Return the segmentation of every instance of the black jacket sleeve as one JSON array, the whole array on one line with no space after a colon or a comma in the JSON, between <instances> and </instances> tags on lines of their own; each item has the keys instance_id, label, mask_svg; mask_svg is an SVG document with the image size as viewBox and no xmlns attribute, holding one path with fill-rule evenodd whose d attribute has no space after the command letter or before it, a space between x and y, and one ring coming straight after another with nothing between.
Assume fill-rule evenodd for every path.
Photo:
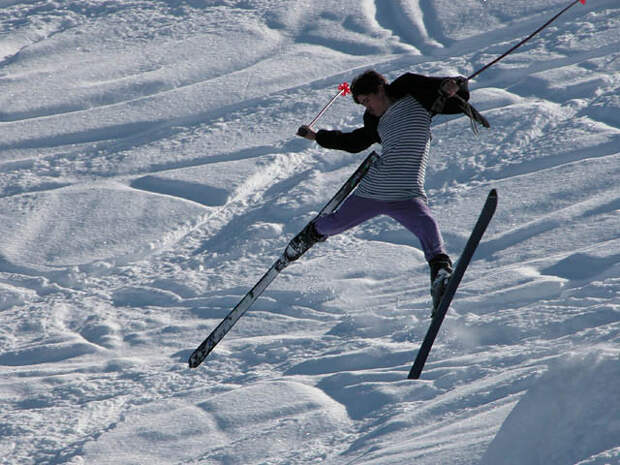
<instances>
[{"instance_id":1,"label":"black jacket sleeve","mask_svg":"<svg viewBox=\"0 0 620 465\"><path fill-rule=\"evenodd\" d=\"M407 95L411 95L423 105L428 111L432 111L433 104L440 95L439 89L444 77L431 77L410 73L406 73L399 77L386 87L388 95L394 99L399 99ZM454 98L448 98L440 114L457 114L463 112L462 105ZM466 79L459 77L454 77L461 85L460 90L456 94L464 100L469 101L469 92Z\"/></svg>"},{"instance_id":2,"label":"black jacket sleeve","mask_svg":"<svg viewBox=\"0 0 620 465\"><path fill-rule=\"evenodd\" d=\"M344 132L337 130L319 130L316 135L316 142L321 146L325 148L342 150L353 153L361 152L369 147L374 143L380 143L380 139L377 130L379 118L376 117L365 111L363 119L364 123L363 127L356 129L351 132Z\"/></svg>"}]
</instances>

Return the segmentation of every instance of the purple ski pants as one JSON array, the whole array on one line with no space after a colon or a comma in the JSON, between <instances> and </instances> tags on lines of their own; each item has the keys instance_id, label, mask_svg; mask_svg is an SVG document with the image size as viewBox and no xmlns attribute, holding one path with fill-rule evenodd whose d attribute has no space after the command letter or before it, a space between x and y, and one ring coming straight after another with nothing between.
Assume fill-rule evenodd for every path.
<instances>
[{"instance_id":1,"label":"purple ski pants","mask_svg":"<svg viewBox=\"0 0 620 465\"><path fill-rule=\"evenodd\" d=\"M337 211L319 218L315 223L316 230L321 234L327 236L335 235L354 227L381 214L389 216L401 224L418 238L427 261L439 254L446 254L438 225L426 203L421 199L417 198L397 201L383 201L360 197L353 194L345 200Z\"/></svg>"}]
</instances>

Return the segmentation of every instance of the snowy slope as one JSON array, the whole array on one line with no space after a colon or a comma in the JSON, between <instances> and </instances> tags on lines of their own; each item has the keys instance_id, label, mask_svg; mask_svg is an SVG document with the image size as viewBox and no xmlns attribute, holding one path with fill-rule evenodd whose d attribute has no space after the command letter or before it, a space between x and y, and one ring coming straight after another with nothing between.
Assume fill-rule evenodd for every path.
<instances>
[{"instance_id":1,"label":"snowy slope","mask_svg":"<svg viewBox=\"0 0 620 465\"><path fill-rule=\"evenodd\" d=\"M566 0L457 0L157 0L0 0L0 441L0 456L5 464L373 464L508 464L591 465L620 464L620 6L616 0L592 0L575 6L540 35L471 82L472 102L493 125L476 137L464 117L435 117L427 190L451 254L458 256L490 187L499 190L499 209L466 275L419 381L405 379L429 323L428 269L416 239L389 219L379 218L319 245L284 271L198 370L187 369L188 355L267 270L285 246L359 164L364 155L325 150L294 135L298 125L309 122L344 82L370 67L393 79L407 71L434 75L471 74L538 27L567 4ZM340 97L319 125L352 130L361 123L362 108Z\"/></svg>"}]
</instances>

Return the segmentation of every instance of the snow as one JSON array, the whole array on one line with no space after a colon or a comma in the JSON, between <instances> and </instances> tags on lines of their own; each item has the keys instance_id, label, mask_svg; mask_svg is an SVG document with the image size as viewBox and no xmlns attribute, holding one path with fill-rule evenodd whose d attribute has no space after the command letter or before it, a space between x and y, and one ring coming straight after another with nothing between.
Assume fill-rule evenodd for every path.
<instances>
[{"instance_id":1,"label":"snow","mask_svg":"<svg viewBox=\"0 0 620 465\"><path fill-rule=\"evenodd\" d=\"M609 463L620 451L617 440L620 435L620 423L616 410L609 408L609 399L620 399L620 385L608 382L618 376L620 365L616 360L599 355L590 354L586 357L574 357L551 364L549 371L529 389L509 415L484 455L481 465L490 464L517 464L524 463L535 464L558 463ZM506 450L517 451L511 456L506 457ZM600 347L601 354L605 354L605 347ZM582 430L584 423L588 425L587 431Z\"/></svg>"},{"instance_id":2,"label":"snow","mask_svg":"<svg viewBox=\"0 0 620 465\"><path fill-rule=\"evenodd\" d=\"M568 0L391 1L329 0L106 0L0 0L0 453L3 464L347 464L620 465L620 154L620 9L617 0L594 0L575 6L524 46L471 82L472 101L493 126L474 136L465 117L435 117L426 188L451 254L457 258L490 188L499 192L498 211L465 276L419 381L405 379L430 321L428 269L416 239L389 218L378 218L318 245L282 273L197 370L186 367L191 352L269 268L290 240L316 213L360 163L364 155L328 150L295 136L297 127L311 120L344 82L370 67L393 79L407 71L432 75L471 74L536 29L566 5ZM319 127L353 129L361 123L362 108L340 97L320 122Z\"/></svg>"}]
</instances>

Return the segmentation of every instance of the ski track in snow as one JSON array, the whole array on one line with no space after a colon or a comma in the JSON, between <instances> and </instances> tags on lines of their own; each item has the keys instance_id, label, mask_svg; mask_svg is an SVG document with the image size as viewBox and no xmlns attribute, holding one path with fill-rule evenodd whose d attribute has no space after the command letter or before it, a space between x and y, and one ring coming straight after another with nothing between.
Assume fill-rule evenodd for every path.
<instances>
[{"instance_id":1,"label":"ski track in snow","mask_svg":"<svg viewBox=\"0 0 620 465\"><path fill-rule=\"evenodd\" d=\"M490 119L492 128L474 137L465 118L436 117L426 186L450 253L458 257L489 188L499 189L499 207L448 313L420 381L405 379L430 320L428 270L416 239L389 219L379 218L319 245L282 273L198 370L187 369L187 356L269 268L292 237L313 217L362 160L361 155L325 150L293 136L298 126L311 120L343 81L372 66L392 79L407 71L436 75L469 74L502 53L567 4L561 0L449 2L445 0L389 1L351 0L94 1L0 0L0 371L0 456L6 464L482 464L619 465L620 196L620 99L620 10L615 0L598 0L576 5L541 34L472 82L472 103ZM348 99L339 99L317 126L357 128L362 111Z\"/></svg>"}]
</instances>

